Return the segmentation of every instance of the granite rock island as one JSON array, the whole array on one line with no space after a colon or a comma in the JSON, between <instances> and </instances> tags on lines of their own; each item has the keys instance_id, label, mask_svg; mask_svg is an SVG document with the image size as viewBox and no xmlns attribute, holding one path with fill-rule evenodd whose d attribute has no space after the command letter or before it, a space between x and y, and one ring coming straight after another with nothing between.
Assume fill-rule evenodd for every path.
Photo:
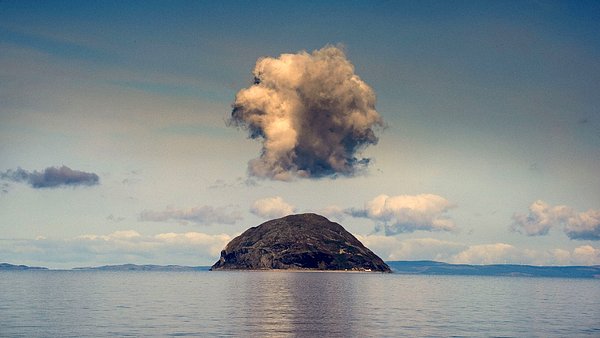
<instances>
[{"instance_id":1,"label":"granite rock island","mask_svg":"<svg viewBox=\"0 0 600 338\"><path fill-rule=\"evenodd\" d=\"M250 228L227 244L226 248L222 250L220 259L212 266L210 270L265 270L278 269L301 270L322 270L392 272L387 264L339 224L331 221L324 217L316 214L308 213L288 216L268 221L258 226Z\"/></svg>"}]
</instances>

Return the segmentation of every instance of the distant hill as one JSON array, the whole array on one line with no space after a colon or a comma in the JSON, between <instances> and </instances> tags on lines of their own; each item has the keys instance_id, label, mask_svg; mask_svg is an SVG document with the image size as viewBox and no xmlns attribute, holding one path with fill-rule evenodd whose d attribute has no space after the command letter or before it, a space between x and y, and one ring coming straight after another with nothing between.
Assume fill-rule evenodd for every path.
<instances>
[{"instance_id":1,"label":"distant hill","mask_svg":"<svg viewBox=\"0 0 600 338\"><path fill-rule=\"evenodd\" d=\"M80 267L72 269L74 270L89 270L112 271L207 271L211 268L208 266L197 266L193 267L191 266L169 265L147 265L125 264L120 265L108 265L96 267Z\"/></svg>"},{"instance_id":2,"label":"distant hill","mask_svg":"<svg viewBox=\"0 0 600 338\"><path fill-rule=\"evenodd\" d=\"M7 263L0 263L0 270L48 270L48 268L42 267L34 267L23 265L15 265Z\"/></svg>"},{"instance_id":3,"label":"distant hill","mask_svg":"<svg viewBox=\"0 0 600 338\"><path fill-rule=\"evenodd\" d=\"M432 261L388 261L387 264L391 267L393 272L398 274L441 275L457 275L480 276L513 276L536 277L588 278L600 278L600 266L541 266L519 265L508 264L486 265L451 264Z\"/></svg>"}]
</instances>

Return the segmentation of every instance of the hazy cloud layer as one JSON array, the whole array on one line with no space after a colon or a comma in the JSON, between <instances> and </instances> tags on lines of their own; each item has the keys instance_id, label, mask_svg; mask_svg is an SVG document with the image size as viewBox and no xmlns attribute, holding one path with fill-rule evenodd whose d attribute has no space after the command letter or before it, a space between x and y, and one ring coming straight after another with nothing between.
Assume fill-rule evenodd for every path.
<instances>
[{"instance_id":1,"label":"hazy cloud layer","mask_svg":"<svg viewBox=\"0 0 600 338\"><path fill-rule=\"evenodd\" d=\"M440 240L432 238L401 239L397 237L378 235L366 235L368 236L355 235L365 246L378 253L384 260L423 260L450 261L455 255L468 248L468 246L460 243Z\"/></svg>"},{"instance_id":2,"label":"hazy cloud layer","mask_svg":"<svg viewBox=\"0 0 600 338\"><path fill-rule=\"evenodd\" d=\"M255 80L253 85L238 92L233 107L230 124L247 129L251 138L261 140L262 148L260 157L249 162L249 171L251 175L279 180L290 180L296 177L319 177L341 175L351 176L368 165L369 159L356 157L364 147L377 143L378 139L373 131L374 127L383 125L382 118L375 109L376 96L373 90L354 73L354 68L341 49L333 46L328 46L310 53L304 51L294 54L282 54L277 58L265 57L258 60L253 72Z\"/></svg>"},{"instance_id":3,"label":"hazy cloud layer","mask_svg":"<svg viewBox=\"0 0 600 338\"><path fill-rule=\"evenodd\" d=\"M140 217L140 221L149 221L158 222L177 221L186 224L189 222L196 224L206 225L215 224L233 224L237 221L242 219L240 211L229 206L223 207L202 206L186 209L180 209L169 207L162 211L156 211L146 210L141 212Z\"/></svg>"},{"instance_id":4,"label":"hazy cloud layer","mask_svg":"<svg viewBox=\"0 0 600 338\"><path fill-rule=\"evenodd\" d=\"M489 244L473 245L455 255L452 259L452 263L475 264L500 264L510 262L529 263L531 262L522 262L533 257L528 257L523 251L518 249L512 245L504 243L493 243ZM532 256L530 252L528 256Z\"/></svg>"},{"instance_id":5,"label":"hazy cloud layer","mask_svg":"<svg viewBox=\"0 0 600 338\"><path fill-rule=\"evenodd\" d=\"M89 234L67 239L50 239L42 237L30 240L1 240L0 255L4 260L16 262L20 264L30 264L54 267L70 267L95 265L132 263L141 264L156 264L209 265L218 259L220 252L233 237L226 234L218 234L214 235L196 232L176 233L164 233L148 236L133 230L115 231L107 235Z\"/></svg>"},{"instance_id":6,"label":"hazy cloud layer","mask_svg":"<svg viewBox=\"0 0 600 338\"><path fill-rule=\"evenodd\" d=\"M350 209L346 212L355 217L362 217L371 219L377 223L377 230L383 229L386 235L394 235L400 233L414 232L418 230L429 231L453 231L457 229L454 223L446 214L449 209L454 206L447 200L440 196L432 194L422 194L418 195L400 195L396 196L380 195L365 204L365 207L361 209Z\"/></svg>"},{"instance_id":7,"label":"hazy cloud layer","mask_svg":"<svg viewBox=\"0 0 600 338\"><path fill-rule=\"evenodd\" d=\"M282 217L288 215L295 213L296 208L284 201L282 197L276 196L277 197L272 197L260 199L254 202L250 210L250 212L260 217L269 219Z\"/></svg>"},{"instance_id":8,"label":"hazy cloud layer","mask_svg":"<svg viewBox=\"0 0 600 338\"><path fill-rule=\"evenodd\" d=\"M600 210L591 209L585 212L578 212L571 208L563 205L555 206L549 205L543 201L539 200L534 202L530 205L528 214L521 214L515 213L512 218L514 222L510 225L512 230L518 232L531 236L547 235L550 229L554 227L562 227L567 236L572 239L579 240L600 240Z\"/></svg>"},{"instance_id":9,"label":"hazy cloud layer","mask_svg":"<svg viewBox=\"0 0 600 338\"><path fill-rule=\"evenodd\" d=\"M519 248L509 244L503 243L474 245L454 256L450 262L461 264L501 264L510 263L540 265L596 265L600 264L600 250L589 245L580 246L570 251L563 249L541 250L527 249Z\"/></svg>"},{"instance_id":10,"label":"hazy cloud layer","mask_svg":"<svg viewBox=\"0 0 600 338\"><path fill-rule=\"evenodd\" d=\"M7 262L54 267L68 267L127 263L148 264L211 265L217 260L220 252L236 234L209 234L197 232L173 233L161 233L154 235L145 235L133 230L122 230L105 235L89 234L66 239L50 239L40 236L35 239L0 239L0 257ZM569 250L565 249L535 250L517 247L504 243L477 244L473 245L430 238L418 238L408 239L379 235L355 235L360 241L385 260L434 260L452 263L477 264L495 264L510 263L540 265L600 265L600 249L589 245L584 245Z\"/></svg>"},{"instance_id":11,"label":"hazy cloud layer","mask_svg":"<svg viewBox=\"0 0 600 338\"><path fill-rule=\"evenodd\" d=\"M502 264L506 263L540 265L600 265L600 249L587 245L582 246L569 250L564 249L538 250L526 248L519 248L506 243L495 243L467 245L467 244L430 238L403 239L396 237L377 235L370 235L366 236L356 235L359 240L385 260L432 260L458 264Z\"/></svg>"},{"instance_id":12,"label":"hazy cloud layer","mask_svg":"<svg viewBox=\"0 0 600 338\"><path fill-rule=\"evenodd\" d=\"M90 186L99 184L99 177L97 174L70 169L70 168L64 165L60 167L49 167L41 171L28 171L18 167L16 170L8 170L0 174L0 179L10 180L16 182L24 182L30 185L34 188L53 188L69 186Z\"/></svg>"}]
</instances>

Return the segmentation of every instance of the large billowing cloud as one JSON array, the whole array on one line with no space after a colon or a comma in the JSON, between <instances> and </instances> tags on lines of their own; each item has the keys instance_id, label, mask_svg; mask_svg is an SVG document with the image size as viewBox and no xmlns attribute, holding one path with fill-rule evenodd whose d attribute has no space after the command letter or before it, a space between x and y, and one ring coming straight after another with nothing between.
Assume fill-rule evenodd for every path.
<instances>
[{"instance_id":1,"label":"large billowing cloud","mask_svg":"<svg viewBox=\"0 0 600 338\"><path fill-rule=\"evenodd\" d=\"M158 222L177 221L184 224L190 222L196 224L208 225L213 224L233 224L237 221L242 219L239 210L228 207L201 206L185 209L180 209L169 207L162 211L158 211L146 210L141 212L140 217L140 221L149 221Z\"/></svg>"},{"instance_id":2,"label":"large billowing cloud","mask_svg":"<svg viewBox=\"0 0 600 338\"><path fill-rule=\"evenodd\" d=\"M340 48L331 45L309 53L304 51L294 54L282 54L277 58L265 57L258 60L253 72L255 80L253 86L238 91L229 123L247 129L251 138L262 140L261 156L249 162L249 173L254 176L279 180L290 180L296 177L310 177L315 178L339 175L351 176L367 166L370 159L355 157L363 148L379 141L372 128L383 125L382 118L375 109L376 96L373 90L354 73L354 67Z\"/></svg>"},{"instance_id":3,"label":"large billowing cloud","mask_svg":"<svg viewBox=\"0 0 600 338\"><path fill-rule=\"evenodd\" d=\"M14 170L8 170L0 174L0 179L10 180L16 182L26 182L34 188L53 188L69 186L90 186L99 184L99 177L97 174L71 169L64 165L60 167L48 167L41 171L28 171L21 168Z\"/></svg>"},{"instance_id":4,"label":"large billowing cloud","mask_svg":"<svg viewBox=\"0 0 600 338\"><path fill-rule=\"evenodd\" d=\"M549 205L543 201L539 200L534 202L530 205L528 214L514 214L511 229L514 231L523 233L529 236L536 236L548 234L549 230L554 227L562 227L569 238L577 240L600 240L600 210L591 209L585 212L577 212L574 209L564 205L554 206Z\"/></svg>"},{"instance_id":5,"label":"large billowing cloud","mask_svg":"<svg viewBox=\"0 0 600 338\"><path fill-rule=\"evenodd\" d=\"M432 231L453 231L457 229L454 223L446 214L449 209L454 206L447 200L440 196L432 194L421 194L419 195L400 195L396 196L380 195L365 204L364 209L351 209L347 212L356 217L363 217L371 219L378 223L378 228L384 228L386 236L401 233L413 232L417 230Z\"/></svg>"},{"instance_id":6,"label":"large billowing cloud","mask_svg":"<svg viewBox=\"0 0 600 338\"><path fill-rule=\"evenodd\" d=\"M260 217L265 218L277 218L292 214L295 212L296 208L284 201L282 197L276 196L277 197L272 197L260 199L254 202L250 210L254 214Z\"/></svg>"}]
</instances>

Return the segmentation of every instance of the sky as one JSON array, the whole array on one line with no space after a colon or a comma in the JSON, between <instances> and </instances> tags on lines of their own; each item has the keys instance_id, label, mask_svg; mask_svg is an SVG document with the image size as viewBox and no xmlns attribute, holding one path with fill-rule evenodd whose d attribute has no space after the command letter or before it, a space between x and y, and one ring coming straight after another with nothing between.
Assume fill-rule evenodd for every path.
<instances>
[{"instance_id":1,"label":"sky","mask_svg":"<svg viewBox=\"0 0 600 338\"><path fill-rule=\"evenodd\" d=\"M212 265L230 239L267 220L293 213L315 212L341 224L385 260L431 260L469 264L600 265L600 3L593 1L202 1L7 1L0 1L0 262L62 268L128 263L153 264Z\"/></svg>"}]
</instances>

